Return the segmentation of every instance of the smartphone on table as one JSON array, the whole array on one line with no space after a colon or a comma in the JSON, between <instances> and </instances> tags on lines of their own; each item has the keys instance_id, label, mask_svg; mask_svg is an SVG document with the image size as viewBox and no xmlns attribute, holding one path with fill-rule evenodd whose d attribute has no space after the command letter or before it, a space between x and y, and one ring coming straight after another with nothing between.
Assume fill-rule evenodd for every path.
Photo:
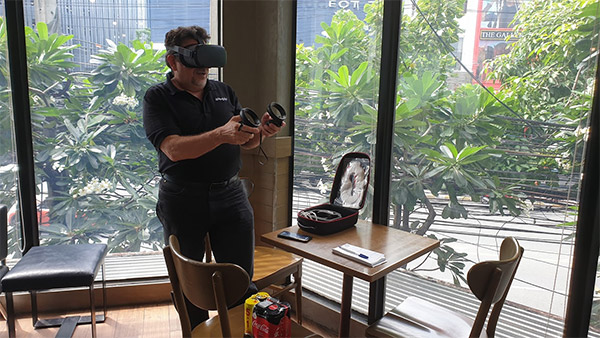
<instances>
[{"instance_id":1,"label":"smartphone on table","mask_svg":"<svg viewBox=\"0 0 600 338\"><path fill-rule=\"evenodd\" d=\"M279 233L277 237L282 238L294 240L302 242L307 242L311 240L313 238L310 236L304 235L296 233L291 232L286 230Z\"/></svg>"}]
</instances>

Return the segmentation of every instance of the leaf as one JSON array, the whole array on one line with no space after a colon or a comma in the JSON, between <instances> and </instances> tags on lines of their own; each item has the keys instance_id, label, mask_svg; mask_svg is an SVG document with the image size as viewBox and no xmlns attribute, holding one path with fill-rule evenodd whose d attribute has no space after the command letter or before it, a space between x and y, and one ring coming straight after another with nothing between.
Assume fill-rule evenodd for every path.
<instances>
[{"instance_id":1,"label":"leaf","mask_svg":"<svg viewBox=\"0 0 600 338\"><path fill-rule=\"evenodd\" d=\"M458 160L463 159L472 155L487 147L487 146L483 145L485 146L473 147L466 147L461 150L456 157Z\"/></svg>"},{"instance_id":2,"label":"leaf","mask_svg":"<svg viewBox=\"0 0 600 338\"><path fill-rule=\"evenodd\" d=\"M462 174L458 169L454 169L453 174L454 181L458 186L462 188L466 188L468 184L467 180L465 178Z\"/></svg>"},{"instance_id":3,"label":"leaf","mask_svg":"<svg viewBox=\"0 0 600 338\"><path fill-rule=\"evenodd\" d=\"M36 26L40 39L45 40L49 39L48 38L48 29L46 23L42 22L38 22Z\"/></svg>"},{"instance_id":4,"label":"leaf","mask_svg":"<svg viewBox=\"0 0 600 338\"><path fill-rule=\"evenodd\" d=\"M338 69L338 73L339 75L337 78L338 82L344 87L348 87L349 85L349 81L348 83L349 78L349 74L348 67L345 65L344 65Z\"/></svg>"},{"instance_id":5,"label":"leaf","mask_svg":"<svg viewBox=\"0 0 600 338\"><path fill-rule=\"evenodd\" d=\"M364 62L360 64L360 65L353 73L351 77L350 81L353 85L357 85L360 81L360 80L363 76L368 66L368 62Z\"/></svg>"},{"instance_id":6,"label":"leaf","mask_svg":"<svg viewBox=\"0 0 600 338\"><path fill-rule=\"evenodd\" d=\"M349 49L348 48L344 48L339 51L330 55L329 60L329 61L333 62L339 60L343 55L347 53Z\"/></svg>"},{"instance_id":7,"label":"leaf","mask_svg":"<svg viewBox=\"0 0 600 338\"><path fill-rule=\"evenodd\" d=\"M441 146L440 147L441 153L447 158L454 159L456 155L456 148L452 149L445 144Z\"/></svg>"},{"instance_id":8,"label":"leaf","mask_svg":"<svg viewBox=\"0 0 600 338\"><path fill-rule=\"evenodd\" d=\"M439 162L447 162L447 157L444 156L440 153L432 149L424 148L423 149L419 149L419 152L426 155L433 160L437 160Z\"/></svg>"}]
</instances>

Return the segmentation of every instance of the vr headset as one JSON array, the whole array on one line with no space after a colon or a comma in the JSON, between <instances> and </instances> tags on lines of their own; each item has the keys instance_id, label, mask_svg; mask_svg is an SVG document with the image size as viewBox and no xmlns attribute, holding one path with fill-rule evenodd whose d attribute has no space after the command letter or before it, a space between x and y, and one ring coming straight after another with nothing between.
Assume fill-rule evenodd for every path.
<instances>
[{"instance_id":1,"label":"vr headset","mask_svg":"<svg viewBox=\"0 0 600 338\"><path fill-rule=\"evenodd\" d=\"M194 68L202 68L221 67L225 66L227 59L227 54L224 47L217 45L199 44L185 48L178 46L167 47L167 50L175 52L181 63L187 67Z\"/></svg>"}]
</instances>

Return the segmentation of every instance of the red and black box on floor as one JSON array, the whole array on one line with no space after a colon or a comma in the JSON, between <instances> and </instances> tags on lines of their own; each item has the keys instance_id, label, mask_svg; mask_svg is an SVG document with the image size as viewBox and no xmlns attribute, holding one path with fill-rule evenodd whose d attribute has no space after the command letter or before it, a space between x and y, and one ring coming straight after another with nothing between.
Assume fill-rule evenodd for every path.
<instances>
[{"instance_id":1,"label":"red and black box on floor","mask_svg":"<svg viewBox=\"0 0 600 338\"><path fill-rule=\"evenodd\" d=\"M308 232L320 235L326 235L338 232L353 226L357 223L359 210L364 206L369 184L370 176L370 158L367 154L359 152L352 152L344 155L341 160L337 168L330 196L330 202L314 206L301 210L298 214L297 222L300 228Z\"/></svg>"},{"instance_id":2,"label":"red and black box on floor","mask_svg":"<svg viewBox=\"0 0 600 338\"><path fill-rule=\"evenodd\" d=\"M277 299L272 297L269 297L254 306L252 317L252 333L254 338L291 338L291 326L290 311L291 309L289 303Z\"/></svg>"}]
</instances>

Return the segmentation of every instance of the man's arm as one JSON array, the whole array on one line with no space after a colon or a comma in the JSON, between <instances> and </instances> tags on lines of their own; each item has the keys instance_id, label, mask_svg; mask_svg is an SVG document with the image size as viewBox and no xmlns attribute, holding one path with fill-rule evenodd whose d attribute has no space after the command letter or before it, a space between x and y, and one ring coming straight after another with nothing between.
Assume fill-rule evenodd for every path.
<instances>
[{"instance_id":1,"label":"man's arm","mask_svg":"<svg viewBox=\"0 0 600 338\"><path fill-rule=\"evenodd\" d=\"M184 136L178 135L169 135L161 142L160 149L172 162L197 158L209 152L222 144L228 144L241 145L246 144L254 138L258 139L259 129L246 126L239 130L241 118L237 115L231 118L226 124L213 130L201 134Z\"/></svg>"}]
</instances>

